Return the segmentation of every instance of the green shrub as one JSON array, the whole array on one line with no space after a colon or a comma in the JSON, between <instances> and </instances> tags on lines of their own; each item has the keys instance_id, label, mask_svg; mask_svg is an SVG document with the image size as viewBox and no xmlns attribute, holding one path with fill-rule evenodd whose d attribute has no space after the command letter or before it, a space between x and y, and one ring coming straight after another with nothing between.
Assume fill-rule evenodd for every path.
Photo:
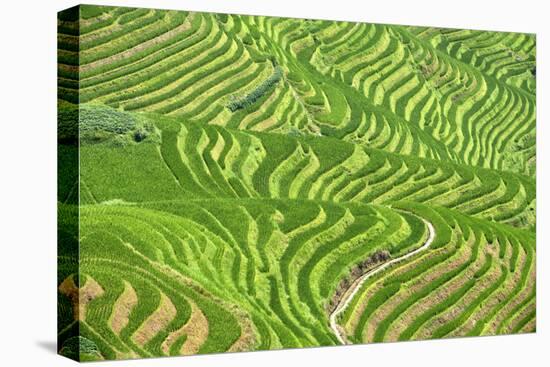
<instances>
[{"instance_id":1,"label":"green shrub","mask_svg":"<svg viewBox=\"0 0 550 367\"><path fill-rule=\"evenodd\" d=\"M158 134L154 125L150 119L137 115L132 114L102 105L92 105L84 104L79 107L68 103L60 103L58 111L58 139L60 143L71 144L75 144L79 139L81 143L97 143L107 141L111 141L117 145L123 145L132 141L139 143L146 139L153 141L159 141Z\"/></svg>"},{"instance_id":2,"label":"green shrub","mask_svg":"<svg viewBox=\"0 0 550 367\"><path fill-rule=\"evenodd\" d=\"M79 126L81 134L85 134L89 132L105 131L105 132L117 134L123 134L135 128L136 121L135 117L131 114L117 110L107 106L85 105L81 105L79 111Z\"/></svg>"},{"instance_id":3,"label":"green shrub","mask_svg":"<svg viewBox=\"0 0 550 367\"><path fill-rule=\"evenodd\" d=\"M245 96L240 98L235 98L227 105L228 109L232 112L242 109L246 108L251 105L259 99L270 90L279 82L282 77L282 71L281 67L277 66L274 70L273 74L259 85L252 91Z\"/></svg>"},{"instance_id":4,"label":"green shrub","mask_svg":"<svg viewBox=\"0 0 550 367\"><path fill-rule=\"evenodd\" d=\"M79 361L83 357L87 360L94 360L101 359L101 354L95 342L81 336L77 336L69 338L65 341L62 347L59 352L59 354L71 359Z\"/></svg>"}]
</instances>

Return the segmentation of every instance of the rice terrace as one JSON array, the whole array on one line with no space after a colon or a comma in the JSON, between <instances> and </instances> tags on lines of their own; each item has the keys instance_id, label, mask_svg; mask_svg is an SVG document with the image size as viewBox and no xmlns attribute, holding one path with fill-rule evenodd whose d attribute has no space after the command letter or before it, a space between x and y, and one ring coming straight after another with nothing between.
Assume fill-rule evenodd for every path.
<instances>
[{"instance_id":1,"label":"rice terrace","mask_svg":"<svg viewBox=\"0 0 550 367\"><path fill-rule=\"evenodd\" d=\"M535 255L536 197L536 42L534 34L513 33L114 7L82 5L58 13L58 348L61 355L83 361L105 360L534 332L536 328Z\"/></svg>"}]
</instances>

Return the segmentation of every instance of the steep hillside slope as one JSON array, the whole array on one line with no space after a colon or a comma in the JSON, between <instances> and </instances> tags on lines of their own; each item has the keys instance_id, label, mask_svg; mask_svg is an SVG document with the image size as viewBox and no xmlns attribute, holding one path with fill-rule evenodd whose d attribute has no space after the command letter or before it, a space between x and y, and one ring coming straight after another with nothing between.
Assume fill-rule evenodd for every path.
<instances>
[{"instance_id":1,"label":"steep hillside slope","mask_svg":"<svg viewBox=\"0 0 550 367\"><path fill-rule=\"evenodd\" d=\"M79 360L115 359L387 341L498 334L534 331L536 326L535 261L536 199L535 36L522 34L95 6L81 6L60 13L58 23L59 252L58 297L60 354Z\"/></svg>"}]
</instances>

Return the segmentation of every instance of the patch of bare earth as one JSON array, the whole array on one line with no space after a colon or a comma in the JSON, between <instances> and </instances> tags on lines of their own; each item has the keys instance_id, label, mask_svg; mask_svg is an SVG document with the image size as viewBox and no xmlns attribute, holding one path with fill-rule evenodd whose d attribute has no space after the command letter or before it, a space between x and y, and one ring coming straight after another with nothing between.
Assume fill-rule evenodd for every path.
<instances>
[{"instance_id":1,"label":"patch of bare earth","mask_svg":"<svg viewBox=\"0 0 550 367\"><path fill-rule=\"evenodd\" d=\"M534 318L528 322L520 331L519 329L519 333L525 333L536 332L536 318Z\"/></svg>"},{"instance_id":2,"label":"patch of bare earth","mask_svg":"<svg viewBox=\"0 0 550 367\"><path fill-rule=\"evenodd\" d=\"M404 302L427 285L433 282L451 269L457 268L467 261L471 253L471 249L473 236L471 236L468 244L462 245L458 252L449 259L429 270L425 272L417 278L410 284L405 285L396 295L391 298L373 313L366 325L363 338L367 341L372 341L376 330L382 321L388 317L398 305ZM456 232L455 237L454 241L456 241Z\"/></svg>"},{"instance_id":3,"label":"patch of bare earth","mask_svg":"<svg viewBox=\"0 0 550 367\"><path fill-rule=\"evenodd\" d=\"M530 271L527 279L527 283L523 289L509 302L500 310L486 327L486 328L483 332L484 335L495 335L500 325L509 315L512 310L529 296L535 286L536 272L534 269L534 264L523 262L523 267L516 267L515 274L517 272L518 282L508 285L510 287L507 293L512 293L516 287L520 287L519 278L523 271ZM520 252L519 256L523 257L527 256L520 248ZM526 265L531 268L529 270L525 269Z\"/></svg>"},{"instance_id":4,"label":"patch of bare earth","mask_svg":"<svg viewBox=\"0 0 550 367\"><path fill-rule=\"evenodd\" d=\"M346 324L346 329L355 330L359 321L360 317L364 312L369 300L378 292L384 288L384 279L393 276L397 276L406 272L421 264L421 262L436 256L446 251L446 249L442 249L434 250L433 251L415 259L408 263L396 266L396 268L392 269L386 274L381 274L380 278L375 281L364 293L361 297L361 301L359 301L352 316Z\"/></svg>"},{"instance_id":5,"label":"patch of bare earth","mask_svg":"<svg viewBox=\"0 0 550 367\"><path fill-rule=\"evenodd\" d=\"M527 306L522 309L507 323L505 327L502 328L501 333L505 334L509 334L513 331L520 321L527 317L530 313L534 311L536 312L536 304L534 299L527 304Z\"/></svg>"},{"instance_id":6,"label":"patch of bare earth","mask_svg":"<svg viewBox=\"0 0 550 367\"><path fill-rule=\"evenodd\" d=\"M254 330L253 325L249 317L245 313L241 311L235 306L233 313L237 315L241 329L241 334L239 338L228 350L228 352L239 352L252 350L252 349L256 342L255 334Z\"/></svg>"},{"instance_id":7,"label":"patch of bare earth","mask_svg":"<svg viewBox=\"0 0 550 367\"><path fill-rule=\"evenodd\" d=\"M478 308L470 316L467 321L448 335L451 336L462 336L467 334L476 327L478 321L484 319L488 313L489 313L502 302L504 301L514 287L520 280L521 272L517 271L511 275L509 274L503 284L499 288L480 304ZM511 251L507 251L505 257L499 261L499 269L501 264L508 264L511 255ZM520 253L518 260L518 269L523 267L526 258ZM498 252L493 257L494 261L498 259Z\"/></svg>"},{"instance_id":8,"label":"patch of bare earth","mask_svg":"<svg viewBox=\"0 0 550 367\"><path fill-rule=\"evenodd\" d=\"M152 339L156 334L165 328L175 317L177 313L176 308L170 299L163 293L161 293L161 298L159 306L156 311L147 318L136 332L132 335L132 339L137 345L142 346Z\"/></svg>"},{"instance_id":9,"label":"patch of bare earth","mask_svg":"<svg viewBox=\"0 0 550 367\"><path fill-rule=\"evenodd\" d=\"M420 339L426 339L432 336L434 331L443 325L459 317L472 303L479 295L496 283L502 274L501 266L502 262L498 260L498 245L484 245L481 258L483 262L489 253L493 260L491 267L485 275L476 281L473 287L459 300L445 311L429 320L418 330L414 337L415 340ZM456 336L465 335L465 333L460 334L452 334ZM481 307L485 300L484 299L478 307ZM473 276L466 279L473 279Z\"/></svg>"},{"instance_id":10,"label":"patch of bare earth","mask_svg":"<svg viewBox=\"0 0 550 367\"><path fill-rule=\"evenodd\" d=\"M183 335L188 335L180 350L180 355L189 355L196 354L199 350L200 346L205 342L208 336L208 321L205 316L196 303L189 299L187 300L191 306L191 316L185 325L179 329L169 334L162 344L161 348L164 354L168 355L171 347L175 341Z\"/></svg>"},{"instance_id":11,"label":"patch of bare earth","mask_svg":"<svg viewBox=\"0 0 550 367\"><path fill-rule=\"evenodd\" d=\"M88 277L85 284L82 288L78 288L74 282L73 276L69 276L59 285L58 290L70 299L73 307L73 314L74 320L84 321L85 319L87 305L94 299L103 295L105 290L92 278Z\"/></svg>"},{"instance_id":12,"label":"patch of bare earth","mask_svg":"<svg viewBox=\"0 0 550 367\"><path fill-rule=\"evenodd\" d=\"M110 319L111 328L115 334L119 335L122 329L126 327L129 321L129 316L132 310L138 303L138 298L136 293L132 286L128 282L124 281L124 290L120 297L117 300L113 308L113 312Z\"/></svg>"},{"instance_id":13,"label":"patch of bare earth","mask_svg":"<svg viewBox=\"0 0 550 367\"><path fill-rule=\"evenodd\" d=\"M415 303L399 316L399 320L391 325L386 334L385 340L392 341L397 341L401 333L421 315L435 306L442 303L462 287L465 283L474 278L475 273L484 265L486 257L485 252L479 249L477 259L462 272L439 287L430 292L427 296L419 300ZM447 271L455 269L453 268L448 268ZM472 253L469 250L469 255ZM414 339L420 339L416 337Z\"/></svg>"}]
</instances>

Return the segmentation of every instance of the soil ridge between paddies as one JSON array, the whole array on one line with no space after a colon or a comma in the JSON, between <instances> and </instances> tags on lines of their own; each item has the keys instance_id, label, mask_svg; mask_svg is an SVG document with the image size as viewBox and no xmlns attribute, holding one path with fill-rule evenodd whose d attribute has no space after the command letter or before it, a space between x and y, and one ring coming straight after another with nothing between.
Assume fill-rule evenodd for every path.
<instances>
[{"instance_id":1,"label":"soil ridge between paddies","mask_svg":"<svg viewBox=\"0 0 550 367\"><path fill-rule=\"evenodd\" d=\"M416 249L401 256L391 260L369 271L354 281L350 287L345 291L344 295L333 312L329 315L330 326L332 330L341 344L350 344L346 337L343 329L338 325L337 320L338 315L342 313L346 309L365 281L369 278L373 276L395 264L413 256L427 249L431 244L435 238L435 231L433 225L423 218L418 217L424 222L428 229L428 237L423 245Z\"/></svg>"}]
</instances>

